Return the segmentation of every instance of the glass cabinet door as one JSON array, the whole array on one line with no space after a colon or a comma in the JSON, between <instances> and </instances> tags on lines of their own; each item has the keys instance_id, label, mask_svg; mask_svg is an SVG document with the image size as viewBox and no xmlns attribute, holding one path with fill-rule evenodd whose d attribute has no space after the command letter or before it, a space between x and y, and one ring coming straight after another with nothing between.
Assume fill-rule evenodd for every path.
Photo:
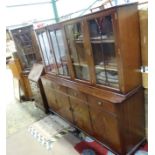
<instances>
[{"instance_id":1,"label":"glass cabinet door","mask_svg":"<svg viewBox=\"0 0 155 155\"><path fill-rule=\"evenodd\" d=\"M46 68L47 71L52 73L56 74L57 69L55 61L54 56L50 49L48 40L46 32L44 32L39 34L38 33L38 38L40 45L40 46L42 53L43 58Z\"/></svg>"},{"instance_id":2,"label":"glass cabinet door","mask_svg":"<svg viewBox=\"0 0 155 155\"><path fill-rule=\"evenodd\" d=\"M65 46L65 44L63 38L63 31L61 30L57 30L55 31L50 31L50 35L53 48L56 60L58 70L58 74L60 75L69 76L68 63L67 56L67 52Z\"/></svg>"},{"instance_id":3,"label":"glass cabinet door","mask_svg":"<svg viewBox=\"0 0 155 155\"><path fill-rule=\"evenodd\" d=\"M75 73L75 78L88 81L90 79L89 75L88 66L86 55L86 53L84 47L83 36L82 23L75 23L77 24L72 24L65 26L66 33L67 39L67 40L69 46L71 57L72 62Z\"/></svg>"},{"instance_id":4,"label":"glass cabinet door","mask_svg":"<svg viewBox=\"0 0 155 155\"><path fill-rule=\"evenodd\" d=\"M88 21L89 28L90 34L90 40L92 48L93 55L95 68L96 74L96 82L97 84L106 85L111 87L118 88L118 72L116 59L115 48L115 42L113 30L112 16L110 14L109 16L101 17L94 19Z\"/></svg>"},{"instance_id":5,"label":"glass cabinet door","mask_svg":"<svg viewBox=\"0 0 155 155\"><path fill-rule=\"evenodd\" d=\"M21 61L24 67L28 68L30 67L31 69L32 65L36 62L36 55L33 48L32 41L32 37L33 33L32 28L33 27L29 26L25 28L22 28L11 30L12 35L18 52L19 52L20 57L22 61Z\"/></svg>"}]
</instances>

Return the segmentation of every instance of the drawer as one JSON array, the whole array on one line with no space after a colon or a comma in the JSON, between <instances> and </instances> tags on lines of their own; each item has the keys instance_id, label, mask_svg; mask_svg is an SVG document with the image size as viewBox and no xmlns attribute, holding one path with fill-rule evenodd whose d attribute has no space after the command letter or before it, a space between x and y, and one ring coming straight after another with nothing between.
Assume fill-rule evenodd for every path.
<instances>
[{"instance_id":1,"label":"drawer","mask_svg":"<svg viewBox=\"0 0 155 155\"><path fill-rule=\"evenodd\" d=\"M72 89L68 88L68 94L73 97L77 98L81 100L87 101L86 95L83 93L77 90Z\"/></svg>"},{"instance_id":2,"label":"drawer","mask_svg":"<svg viewBox=\"0 0 155 155\"><path fill-rule=\"evenodd\" d=\"M95 108L101 108L105 111L112 113L116 113L115 107L114 104L110 103L111 102L107 102L99 98L98 98L88 95L88 103L90 107Z\"/></svg>"},{"instance_id":3,"label":"drawer","mask_svg":"<svg viewBox=\"0 0 155 155\"><path fill-rule=\"evenodd\" d=\"M44 87L51 88L55 88L55 84L50 80L48 79L42 78L42 83Z\"/></svg>"},{"instance_id":4,"label":"drawer","mask_svg":"<svg viewBox=\"0 0 155 155\"><path fill-rule=\"evenodd\" d=\"M59 92L64 93L66 94L67 92L67 88L64 86L56 84L54 84L55 90L55 91Z\"/></svg>"},{"instance_id":5,"label":"drawer","mask_svg":"<svg viewBox=\"0 0 155 155\"><path fill-rule=\"evenodd\" d=\"M46 79L43 79L43 83L44 87L46 86L48 88L52 88L56 91L60 92L65 93L67 92L67 88L66 87L55 83L50 80Z\"/></svg>"}]
</instances>

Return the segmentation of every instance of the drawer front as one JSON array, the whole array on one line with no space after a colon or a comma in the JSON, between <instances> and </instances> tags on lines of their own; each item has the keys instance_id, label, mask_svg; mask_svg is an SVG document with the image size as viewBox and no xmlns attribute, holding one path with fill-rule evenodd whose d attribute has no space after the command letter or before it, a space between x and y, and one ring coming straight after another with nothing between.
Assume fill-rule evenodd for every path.
<instances>
[{"instance_id":1,"label":"drawer front","mask_svg":"<svg viewBox=\"0 0 155 155\"><path fill-rule=\"evenodd\" d=\"M115 114L116 112L114 104L113 104L109 102L107 102L99 98L98 98L91 96L88 95L88 103L90 107L95 108L96 106L101 108L102 110Z\"/></svg>"},{"instance_id":2,"label":"drawer front","mask_svg":"<svg viewBox=\"0 0 155 155\"><path fill-rule=\"evenodd\" d=\"M64 93L66 94L67 92L67 88L66 87L61 85L55 84L55 89L57 92Z\"/></svg>"},{"instance_id":3,"label":"drawer front","mask_svg":"<svg viewBox=\"0 0 155 155\"><path fill-rule=\"evenodd\" d=\"M47 86L48 88L52 88L56 91L63 93L66 93L67 92L67 88L66 87L55 83L50 80L46 79L43 79L42 81L44 86Z\"/></svg>"},{"instance_id":4,"label":"drawer front","mask_svg":"<svg viewBox=\"0 0 155 155\"><path fill-rule=\"evenodd\" d=\"M42 81L43 85L51 88L55 88L55 85L51 80L42 78Z\"/></svg>"},{"instance_id":5,"label":"drawer front","mask_svg":"<svg viewBox=\"0 0 155 155\"><path fill-rule=\"evenodd\" d=\"M76 90L69 88L68 89L68 94L72 97L74 97L80 100L87 101L86 94L83 93L77 90Z\"/></svg>"}]
</instances>

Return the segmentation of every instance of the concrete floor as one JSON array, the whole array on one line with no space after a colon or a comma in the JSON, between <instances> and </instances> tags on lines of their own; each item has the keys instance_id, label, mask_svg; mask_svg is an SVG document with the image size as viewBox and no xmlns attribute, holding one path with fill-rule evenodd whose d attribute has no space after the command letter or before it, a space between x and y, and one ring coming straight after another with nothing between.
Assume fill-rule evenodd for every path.
<instances>
[{"instance_id":1,"label":"concrete floor","mask_svg":"<svg viewBox=\"0 0 155 155\"><path fill-rule=\"evenodd\" d=\"M7 85L7 93L9 94L5 95L10 97L6 98L6 135L7 137L17 132L21 129L26 127L36 121L37 121L46 116L46 114L35 106L34 102L31 101L25 102L20 103L15 97L14 93L13 82L13 77L11 72L8 68L6 71Z\"/></svg>"},{"instance_id":2,"label":"concrete floor","mask_svg":"<svg viewBox=\"0 0 155 155\"><path fill-rule=\"evenodd\" d=\"M72 134L68 134L63 137L57 141L53 144L53 148L50 150L49 151L34 139L27 131L27 129L22 129L17 133L7 138L6 143L6 155L79 155L79 153L74 149L74 145L79 142L79 139L78 139L74 136Z\"/></svg>"}]
</instances>

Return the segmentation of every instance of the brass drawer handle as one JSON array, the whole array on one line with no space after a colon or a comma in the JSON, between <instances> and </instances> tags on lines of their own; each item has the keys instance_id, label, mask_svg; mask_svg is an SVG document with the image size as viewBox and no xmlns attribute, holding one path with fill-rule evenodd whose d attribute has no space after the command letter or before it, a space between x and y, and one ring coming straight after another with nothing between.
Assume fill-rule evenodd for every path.
<instances>
[{"instance_id":1,"label":"brass drawer handle","mask_svg":"<svg viewBox=\"0 0 155 155\"><path fill-rule=\"evenodd\" d=\"M98 101L98 105L102 105L102 102L100 101Z\"/></svg>"}]
</instances>

